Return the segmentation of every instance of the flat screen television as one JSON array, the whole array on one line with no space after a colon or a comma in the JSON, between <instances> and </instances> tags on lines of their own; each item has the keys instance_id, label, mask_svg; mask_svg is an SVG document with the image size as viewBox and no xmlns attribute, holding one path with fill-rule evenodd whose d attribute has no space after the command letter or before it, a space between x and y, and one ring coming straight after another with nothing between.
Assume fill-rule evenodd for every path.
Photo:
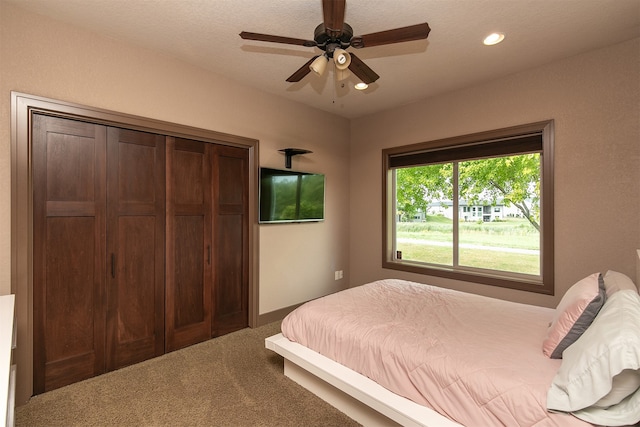
<instances>
[{"instance_id":1,"label":"flat screen television","mask_svg":"<svg viewBox=\"0 0 640 427\"><path fill-rule=\"evenodd\" d=\"M320 221L324 220L325 182L325 176L321 174L299 172L266 168L260 168L260 205L259 222L264 223L305 222Z\"/></svg>"}]
</instances>

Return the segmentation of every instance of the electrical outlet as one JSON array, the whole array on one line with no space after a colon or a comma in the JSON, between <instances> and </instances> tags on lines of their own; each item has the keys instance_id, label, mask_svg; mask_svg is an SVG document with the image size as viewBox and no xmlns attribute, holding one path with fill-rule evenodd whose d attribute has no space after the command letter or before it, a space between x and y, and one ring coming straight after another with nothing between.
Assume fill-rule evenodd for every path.
<instances>
[{"instance_id":1,"label":"electrical outlet","mask_svg":"<svg viewBox=\"0 0 640 427\"><path fill-rule=\"evenodd\" d=\"M335 280L339 280L343 278L343 270L337 270L339 271L335 271L334 274Z\"/></svg>"}]
</instances>

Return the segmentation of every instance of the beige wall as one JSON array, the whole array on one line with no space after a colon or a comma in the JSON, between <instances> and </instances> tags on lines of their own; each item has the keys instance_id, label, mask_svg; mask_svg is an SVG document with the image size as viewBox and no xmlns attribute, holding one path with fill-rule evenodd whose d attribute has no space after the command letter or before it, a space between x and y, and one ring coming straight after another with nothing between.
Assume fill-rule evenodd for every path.
<instances>
[{"instance_id":1,"label":"beige wall","mask_svg":"<svg viewBox=\"0 0 640 427\"><path fill-rule=\"evenodd\" d=\"M0 147L0 294L10 293L10 91L17 91L145 117L258 139L262 165L284 169L284 157L277 149L294 146L313 150L313 154L293 158L293 169L325 173L327 181L326 222L302 225L260 225L260 249L268 259L260 264L260 312L264 313L336 290L334 268L346 268L348 257L348 153L349 123L346 119L313 109L252 89L165 56L100 37L24 11L2 2L1 16ZM286 275L282 263L272 262L277 253L287 253ZM312 265L307 254L301 247L313 254Z\"/></svg>"},{"instance_id":2,"label":"beige wall","mask_svg":"<svg viewBox=\"0 0 640 427\"><path fill-rule=\"evenodd\" d=\"M640 247L640 38L618 45L567 59L489 83L436 97L400 108L352 121L351 154L351 253L350 260L351 284L355 285L383 277L397 277L538 305L555 306L568 287L581 278L594 272L614 269L636 278L636 249ZM381 269L381 197L369 197L381 192L381 149L389 147L438 139L540 121L555 119L555 233L556 295L552 297Z\"/></svg>"},{"instance_id":3,"label":"beige wall","mask_svg":"<svg viewBox=\"0 0 640 427\"><path fill-rule=\"evenodd\" d=\"M259 243L259 313L263 314L327 294L346 286L348 278L335 282L334 270L348 268L349 150L350 125L348 120L255 90L166 56L96 35L28 12L0 0L0 295L12 292L10 239L11 235L11 91L50 98L259 140L260 165L284 168L284 156L276 150L287 147L312 149L313 154L293 158L293 169L326 173L326 219L323 223L258 226ZM29 319L22 308L27 307L26 295L18 295L18 341L24 343ZM24 399L25 368L31 362L21 350L29 346L18 345L19 401Z\"/></svg>"}]
</instances>

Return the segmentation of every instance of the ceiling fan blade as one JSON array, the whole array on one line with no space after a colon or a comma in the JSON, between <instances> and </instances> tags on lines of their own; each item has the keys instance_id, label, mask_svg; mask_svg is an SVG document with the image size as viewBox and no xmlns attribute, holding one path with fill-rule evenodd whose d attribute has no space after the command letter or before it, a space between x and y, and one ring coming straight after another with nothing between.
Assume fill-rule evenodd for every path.
<instances>
[{"instance_id":1,"label":"ceiling fan blade","mask_svg":"<svg viewBox=\"0 0 640 427\"><path fill-rule=\"evenodd\" d=\"M351 58L351 62L348 68L363 82L369 84L374 82L380 77L376 73L354 54L350 53Z\"/></svg>"},{"instance_id":2,"label":"ceiling fan blade","mask_svg":"<svg viewBox=\"0 0 640 427\"><path fill-rule=\"evenodd\" d=\"M344 23L346 0L323 0L322 3L324 24L327 35L332 38L338 38L342 35Z\"/></svg>"},{"instance_id":3,"label":"ceiling fan blade","mask_svg":"<svg viewBox=\"0 0 640 427\"><path fill-rule=\"evenodd\" d=\"M243 31L239 34L241 38L247 40L253 40L286 44L299 45L310 47L316 46L318 44L312 40L307 40L295 38L263 34Z\"/></svg>"},{"instance_id":4,"label":"ceiling fan blade","mask_svg":"<svg viewBox=\"0 0 640 427\"><path fill-rule=\"evenodd\" d=\"M288 82L297 82L299 81L307 75L311 71L310 66L313 61L321 55L317 55L312 58L300 68L296 71L289 77L285 80Z\"/></svg>"},{"instance_id":5,"label":"ceiling fan blade","mask_svg":"<svg viewBox=\"0 0 640 427\"><path fill-rule=\"evenodd\" d=\"M359 36L354 36L351 40L351 46L357 48L376 46L388 44L404 42L422 39L426 39L431 31L428 23L423 23L415 25Z\"/></svg>"}]
</instances>

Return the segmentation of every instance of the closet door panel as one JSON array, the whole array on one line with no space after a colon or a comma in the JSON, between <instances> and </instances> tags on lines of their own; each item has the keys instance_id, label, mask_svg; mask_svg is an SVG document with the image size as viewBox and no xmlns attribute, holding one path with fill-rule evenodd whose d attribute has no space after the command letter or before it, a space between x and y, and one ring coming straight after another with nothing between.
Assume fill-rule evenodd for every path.
<instances>
[{"instance_id":1,"label":"closet door panel","mask_svg":"<svg viewBox=\"0 0 640 427\"><path fill-rule=\"evenodd\" d=\"M243 219L241 215L227 215L218 215L218 225L219 231L216 236L216 264L220 266L220 270L217 276L215 303L217 318L222 319L227 315L241 312L245 309L243 286L243 259L241 255L243 250Z\"/></svg>"},{"instance_id":2,"label":"closet door panel","mask_svg":"<svg viewBox=\"0 0 640 427\"><path fill-rule=\"evenodd\" d=\"M44 296L46 307L44 317L46 347L45 384L45 391L57 388L95 375L102 367L95 364L101 357L94 352L101 347L96 341L103 337L96 336L94 328L101 329L94 321L94 307L97 302L94 288L88 284L94 282L95 253L96 243L94 238L95 219L88 217L49 217L46 222L46 254L47 284ZM88 236L88 239L78 239L78 235Z\"/></svg>"},{"instance_id":3,"label":"closet door panel","mask_svg":"<svg viewBox=\"0 0 640 427\"><path fill-rule=\"evenodd\" d=\"M203 297L205 293L203 252L205 227L203 216L192 216L184 215L175 217L175 279L176 277L174 300L175 298L174 313L175 318L174 325L177 330L193 324L199 324L205 321L206 312Z\"/></svg>"},{"instance_id":4,"label":"closet door panel","mask_svg":"<svg viewBox=\"0 0 640 427\"><path fill-rule=\"evenodd\" d=\"M107 247L109 256L107 329L107 370L115 369L163 354L164 350L164 259L165 221L165 148L163 136L149 133L108 127L107 158Z\"/></svg>"},{"instance_id":5,"label":"closet door panel","mask_svg":"<svg viewBox=\"0 0 640 427\"><path fill-rule=\"evenodd\" d=\"M52 339L47 348L47 356L54 360L62 360L73 354L84 356L92 352L94 342L93 319L92 314L95 300L92 287L86 284L92 282L96 246L92 233L96 222L91 218L75 218L49 217L46 222L46 242L47 287L45 291L45 300L48 305L45 315L45 335L58 337L57 341ZM91 236L87 239L77 239L78 235Z\"/></svg>"},{"instance_id":6,"label":"closet door panel","mask_svg":"<svg viewBox=\"0 0 640 427\"><path fill-rule=\"evenodd\" d=\"M104 298L105 276L105 200L106 129L102 126L41 115L33 115L33 238L34 372L34 393L39 394L104 372L104 336L105 309Z\"/></svg>"},{"instance_id":7,"label":"closet door panel","mask_svg":"<svg viewBox=\"0 0 640 427\"><path fill-rule=\"evenodd\" d=\"M203 142L167 137L167 240L166 285L167 292L166 309L166 333L167 351L175 350L210 338L211 316L211 267L212 261L211 232L211 145Z\"/></svg>"},{"instance_id":8,"label":"closet door panel","mask_svg":"<svg viewBox=\"0 0 640 427\"><path fill-rule=\"evenodd\" d=\"M117 280L118 310L117 342L129 344L137 341L143 347L148 346L155 337L155 322L156 308L154 304L149 302L155 300L155 254L145 242L155 242L155 222L146 216L132 216L119 219L118 226L119 255L116 262L116 272L126 275L121 280Z\"/></svg>"},{"instance_id":9,"label":"closet door panel","mask_svg":"<svg viewBox=\"0 0 640 427\"><path fill-rule=\"evenodd\" d=\"M218 336L244 328L248 326L248 150L233 147L215 146L214 159L214 249L214 270L215 274L213 298L214 316L212 324L212 336Z\"/></svg>"}]
</instances>

